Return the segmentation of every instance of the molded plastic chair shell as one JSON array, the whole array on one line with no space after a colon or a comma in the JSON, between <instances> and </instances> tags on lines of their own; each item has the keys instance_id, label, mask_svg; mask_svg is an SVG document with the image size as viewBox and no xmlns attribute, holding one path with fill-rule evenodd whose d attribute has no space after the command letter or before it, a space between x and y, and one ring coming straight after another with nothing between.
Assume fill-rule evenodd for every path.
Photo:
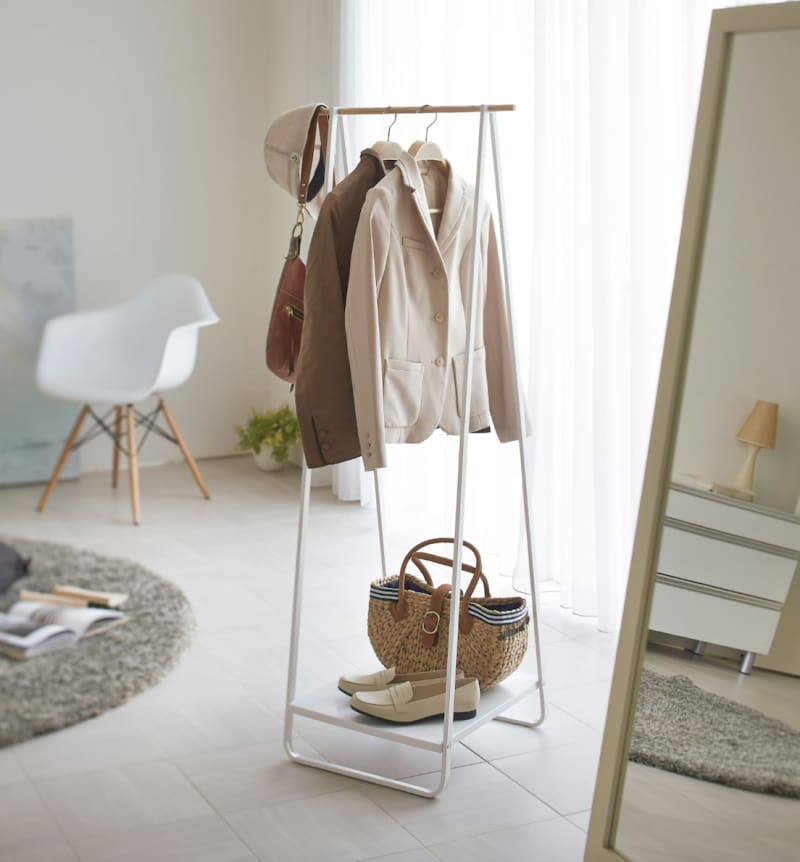
<instances>
[{"instance_id":1,"label":"molded plastic chair shell","mask_svg":"<svg viewBox=\"0 0 800 862\"><path fill-rule=\"evenodd\" d=\"M36 381L40 390L54 397L83 403L106 404L132 404L147 397L179 386L189 378L195 365L199 328L217 323L219 319L210 304L200 283L188 275L164 275L150 281L128 301L112 307L68 314L50 319L44 329L38 359Z\"/></svg>"}]
</instances>

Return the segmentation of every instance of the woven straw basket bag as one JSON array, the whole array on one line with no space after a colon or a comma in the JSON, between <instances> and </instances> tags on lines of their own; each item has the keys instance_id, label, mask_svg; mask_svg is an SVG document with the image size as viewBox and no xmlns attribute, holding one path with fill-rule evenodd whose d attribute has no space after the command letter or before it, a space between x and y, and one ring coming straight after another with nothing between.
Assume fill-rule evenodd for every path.
<instances>
[{"instance_id":1,"label":"woven straw basket bag","mask_svg":"<svg viewBox=\"0 0 800 862\"><path fill-rule=\"evenodd\" d=\"M435 538L416 544L404 558L400 573L371 583L368 616L368 634L375 653L385 667L395 667L400 674L438 669L446 667L452 586L448 583L435 587L423 560L453 567L452 559L420 550L428 545L455 542L449 538ZM459 619L458 656L457 663L467 677L476 677L482 689L495 685L513 673L521 663L527 647L529 618L526 600L520 596L505 598L491 598L478 549L466 540L464 544L475 555L475 566L462 563L462 570L473 574L462 600ZM408 564L414 562L425 580L407 573ZM484 596L479 598L473 595L479 582L483 584Z\"/></svg>"}]
</instances>

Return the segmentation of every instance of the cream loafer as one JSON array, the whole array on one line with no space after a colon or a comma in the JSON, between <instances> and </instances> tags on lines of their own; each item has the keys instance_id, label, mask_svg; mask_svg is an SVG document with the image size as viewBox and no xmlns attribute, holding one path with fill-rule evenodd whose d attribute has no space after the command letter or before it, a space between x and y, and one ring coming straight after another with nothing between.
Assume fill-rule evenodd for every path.
<instances>
[{"instance_id":1,"label":"cream loafer","mask_svg":"<svg viewBox=\"0 0 800 862\"><path fill-rule=\"evenodd\" d=\"M410 723L433 717L443 717L445 705L445 678L435 680L418 682L403 682L378 691L366 691L356 692L351 699L351 707L360 713L397 723ZM468 719L475 716L480 697L480 688L476 678L461 678L455 680L454 720Z\"/></svg>"},{"instance_id":2,"label":"cream loafer","mask_svg":"<svg viewBox=\"0 0 800 862\"><path fill-rule=\"evenodd\" d=\"M392 667L377 672L372 674L345 676L340 677L338 687L344 694L351 695L361 691L375 691L384 689L391 685L403 682L417 682L443 679L446 675L446 669L440 669L424 672L400 674ZM456 678L464 678L463 670L456 669Z\"/></svg>"}]
</instances>

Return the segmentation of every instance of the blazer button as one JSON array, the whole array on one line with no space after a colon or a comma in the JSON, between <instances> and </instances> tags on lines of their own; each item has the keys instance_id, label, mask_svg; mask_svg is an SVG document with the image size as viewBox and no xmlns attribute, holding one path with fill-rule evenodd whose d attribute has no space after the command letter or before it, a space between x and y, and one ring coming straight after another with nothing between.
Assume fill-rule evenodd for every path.
<instances>
[{"instance_id":1,"label":"blazer button","mask_svg":"<svg viewBox=\"0 0 800 862\"><path fill-rule=\"evenodd\" d=\"M437 312L434 316L434 320L438 323L442 323L444 320L444 314L440 312Z\"/></svg>"},{"instance_id":2,"label":"blazer button","mask_svg":"<svg viewBox=\"0 0 800 862\"><path fill-rule=\"evenodd\" d=\"M431 274L434 278L438 279L442 278L443 274L443 271L439 268L435 268L431 273Z\"/></svg>"},{"instance_id":3,"label":"blazer button","mask_svg":"<svg viewBox=\"0 0 800 862\"><path fill-rule=\"evenodd\" d=\"M442 367L445 365L446 361L444 357L440 356L435 359L435 365L438 367Z\"/></svg>"},{"instance_id":4,"label":"blazer button","mask_svg":"<svg viewBox=\"0 0 800 862\"><path fill-rule=\"evenodd\" d=\"M321 445L321 448L326 451L330 449L331 444L327 442L323 442Z\"/></svg>"}]
</instances>

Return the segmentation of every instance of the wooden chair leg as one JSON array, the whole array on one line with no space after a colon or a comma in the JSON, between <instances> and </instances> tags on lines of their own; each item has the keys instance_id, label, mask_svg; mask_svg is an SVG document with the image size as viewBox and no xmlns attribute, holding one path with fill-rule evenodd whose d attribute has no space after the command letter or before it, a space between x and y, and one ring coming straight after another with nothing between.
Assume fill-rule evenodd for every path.
<instances>
[{"instance_id":1,"label":"wooden chair leg","mask_svg":"<svg viewBox=\"0 0 800 862\"><path fill-rule=\"evenodd\" d=\"M201 492L206 499L210 499L210 493L208 488L204 481L195 461L185 442L185 441L169 409L163 399L159 403L160 408L164 415L175 438L183 456Z\"/></svg>"},{"instance_id":2,"label":"wooden chair leg","mask_svg":"<svg viewBox=\"0 0 800 862\"><path fill-rule=\"evenodd\" d=\"M118 484L120 448L122 428L122 406L118 404L115 408L114 439L113 437L114 448L113 451L112 476L112 488L117 488Z\"/></svg>"},{"instance_id":3,"label":"wooden chair leg","mask_svg":"<svg viewBox=\"0 0 800 862\"><path fill-rule=\"evenodd\" d=\"M138 464L138 458L135 425L135 411L133 405L127 405L125 409L126 413L129 472L129 479L133 520L134 525L138 525L140 521L140 510Z\"/></svg>"},{"instance_id":4,"label":"wooden chair leg","mask_svg":"<svg viewBox=\"0 0 800 862\"><path fill-rule=\"evenodd\" d=\"M57 483L61 473L80 431L80 429L86 416L90 410L90 405L86 404L82 408L67 439L48 483L36 507L37 511L41 512L43 511L54 488Z\"/></svg>"}]
</instances>

